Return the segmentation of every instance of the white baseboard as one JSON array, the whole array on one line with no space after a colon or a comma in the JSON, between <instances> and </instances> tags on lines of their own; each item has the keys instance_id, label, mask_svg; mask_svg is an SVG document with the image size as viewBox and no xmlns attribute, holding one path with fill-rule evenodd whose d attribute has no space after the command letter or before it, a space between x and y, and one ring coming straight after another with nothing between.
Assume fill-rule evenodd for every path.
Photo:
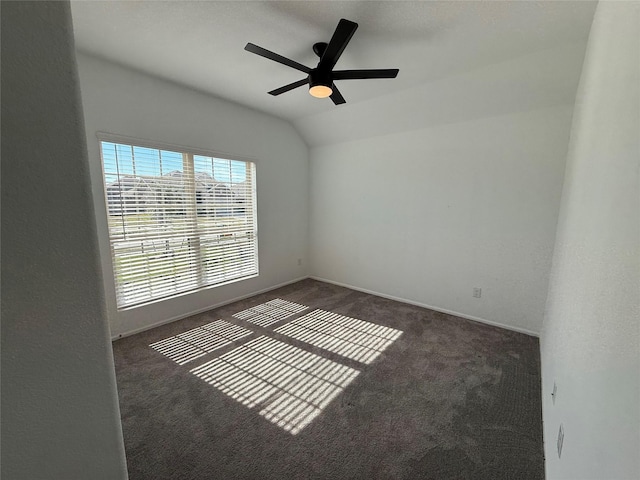
<instances>
[{"instance_id":1,"label":"white baseboard","mask_svg":"<svg viewBox=\"0 0 640 480\"><path fill-rule=\"evenodd\" d=\"M112 337L112 341L139 333L179 320L211 310L241 300L289 285L300 281L309 278L308 276L304 276L283 283L240 296L200 309L188 312L150 325L127 331Z\"/></svg>"},{"instance_id":2,"label":"white baseboard","mask_svg":"<svg viewBox=\"0 0 640 480\"><path fill-rule=\"evenodd\" d=\"M415 301L366 289L343 283L315 276L307 277L319 281L328 283L384 298L433 310L439 312L459 317L478 322L528 335L539 338L540 334L523 328L504 324L478 317L454 311L441 308Z\"/></svg>"},{"instance_id":3,"label":"white baseboard","mask_svg":"<svg viewBox=\"0 0 640 480\"><path fill-rule=\"evenodd\" d=\"M519 327L513 326L458 312L399 297L378 292L331 280L311 275L297 278L283 283L230 299L213 305L176 316L151 325L128 331L113 337L112 340L115 340L136 334L169 323L214 309L241 300L286 286L308 278L327 283L351 289L357 291L404 303L463 318L485 324L529 335L537 338L541 334Z\"/></svg>"}]
</instances>

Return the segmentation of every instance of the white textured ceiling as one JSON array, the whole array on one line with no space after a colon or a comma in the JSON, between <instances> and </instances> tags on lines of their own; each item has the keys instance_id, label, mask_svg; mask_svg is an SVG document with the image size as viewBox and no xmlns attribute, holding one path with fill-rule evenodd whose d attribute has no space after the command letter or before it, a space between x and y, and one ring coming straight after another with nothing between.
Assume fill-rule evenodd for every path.
<instances>
[{"instance_id":1,"label":"white textured ceiling","mask_svg":"<svg viewBox=\"0 0 640 480\"><path fill-rule=\"evenodd\" d=\"M78 50L290 120L310 145L319 145L503 113L572 103L580 73L584 51L596 3L581 1L499 1L495 2L437 1L406 2L402 1L297 1L227 2L155 1L72 1L72 8L76 45ZM359 27L335 68L339 69L400 68L396 80L349 80L336 83L348 103L336 107L329 99L316 100L302 87L274 98L266 92L305 77L302 73L243 50L246 43L251 42L314 68L318 59L310 48L317 41L328 41L341 17L360 23Z\"/></svg>"}]
</instances>

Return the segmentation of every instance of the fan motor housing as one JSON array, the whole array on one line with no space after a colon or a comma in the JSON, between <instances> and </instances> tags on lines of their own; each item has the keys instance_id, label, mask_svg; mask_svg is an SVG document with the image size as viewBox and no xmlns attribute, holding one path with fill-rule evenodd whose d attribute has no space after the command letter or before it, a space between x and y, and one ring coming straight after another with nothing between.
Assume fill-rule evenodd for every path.
<instances>
[{"instance_id":1,"label":"fan motor housing","mask_svg":"<svg viewBox=\"0 0 640 480\"><path fill-rule=\"evenodd\" d=\"M314 69L309 73L309 86L312 87L319 85L326 86L330 88L333 82L331 76L331 71L325 71Z\"/></svg>"}]
</instances>

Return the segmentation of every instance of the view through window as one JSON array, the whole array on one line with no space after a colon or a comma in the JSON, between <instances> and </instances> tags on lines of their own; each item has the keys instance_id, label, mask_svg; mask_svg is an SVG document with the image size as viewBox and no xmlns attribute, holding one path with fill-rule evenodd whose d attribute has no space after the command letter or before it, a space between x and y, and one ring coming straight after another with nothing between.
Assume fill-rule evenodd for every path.
<instances>
[{"instance_id":1,"label":"view through window","mask_svg":"<svg viewBox=\"0 0 640 480\"><path fill-rule=\"evenodd\" d=\"M256 203L255 186L255 163L179 151L150 148L127 143L100 141L110 240L118 308L124 308L258 274Z\"/></svg>"}]
</instances>

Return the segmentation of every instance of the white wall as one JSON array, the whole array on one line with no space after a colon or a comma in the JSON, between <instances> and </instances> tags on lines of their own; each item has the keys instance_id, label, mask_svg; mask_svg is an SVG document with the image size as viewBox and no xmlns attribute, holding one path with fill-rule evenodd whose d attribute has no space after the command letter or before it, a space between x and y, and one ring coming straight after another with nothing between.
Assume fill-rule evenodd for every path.
<instances>
[{"instance_id":1,"label":"white wall","mask_svg":"<svg viewBox=\"0 0 640 480\"><path fill-rule=\"evenodd\" d=\"M312 274L317 277L498 324L529 333L538 333L542 322L572 111L571 106L559 106L521 113L515 113L420 129L311 149L311 230ZM482 299L472 298L472 287L482 287Z\"/></svg>"},{"instance_id":2,"label":"white wall","mask_svg":"<svg viewBox=\"0 0 640 480\"><path fill-rule=\"evenodd\" d=\"M545 449L547 479L640 479L640 190L639 185L640 147L640 3L602 1L598 4L590 37L574 116L548 300L541 341ZM556 440L561 422L565 432L562 458L558 458ZM554 380L558 387L555 405L551 396Z\"/></svg>"},{"instance_id":3,"label":"white wall","mask_svg":"<svg viewBox=\"0 0 640 480\"><path fill-rule=\"evenodd\" d=\"M3 2L2 7L2 357L2 478L8 480L125 479L127 475L111 347L108 332L89 179L87 156L68 2Z\"/></svg>"},{"instance_id":4,"label":"white wall","mask_svg":"<svg viewBox=\"0 0 640 480\"><path fill-rule=\"evenodd\" d=\"M79 53L78 59L97 223L105 282L106 299L113 336L135 331L195 312L205 310L222 303L307 276L308 250L308 149L293 127L280 119L94 58ZM257 167L258 228L260 273L258 277L128 310L117 311L111 261L109 254L106 213L98 144L95 133L99 131L255 159ZM296 260L300 258L303 263L300 267Z\"/></svg>"}]
</instances>

